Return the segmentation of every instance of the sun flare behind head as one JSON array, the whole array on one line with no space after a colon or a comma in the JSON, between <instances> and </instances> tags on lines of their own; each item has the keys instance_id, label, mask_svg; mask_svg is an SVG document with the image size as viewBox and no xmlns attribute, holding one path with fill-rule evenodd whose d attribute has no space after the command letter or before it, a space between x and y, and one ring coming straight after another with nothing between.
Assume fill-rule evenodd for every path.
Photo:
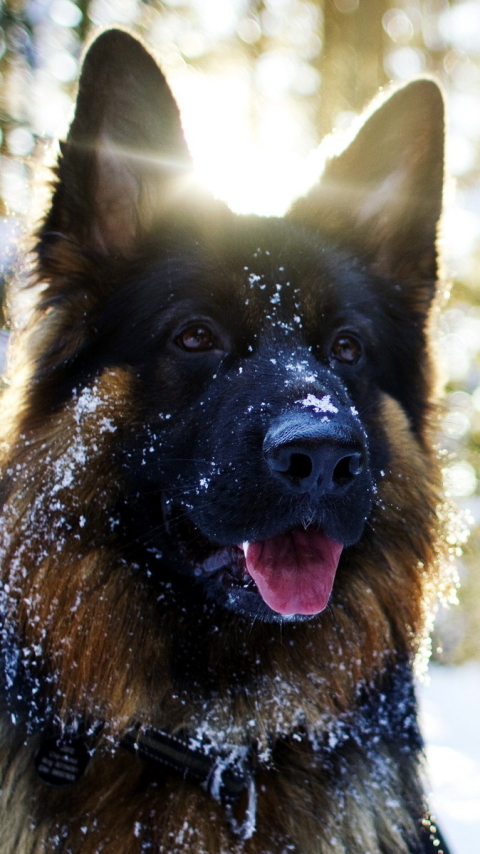
<instances>
[{"instance_id":1,"label":"sun flare behind head","mask_svg":"<svg viewBox=\"0 0 480 854\"><path fill-rule=\"evenodd\" d=\"M293 198L306 190L318 176L319 160L313 148L313 139L309 147L305 140L305 120L295 105L287 103L277 104L271 102L264 104L260 115L252 116L251 90L248 77L243 70L231 68L223 77L185 74L171 80L182 111L184 130L194 159L196 180L226 201L235 212L268 215L283 215Z\"/></svg>"}]
</instances>

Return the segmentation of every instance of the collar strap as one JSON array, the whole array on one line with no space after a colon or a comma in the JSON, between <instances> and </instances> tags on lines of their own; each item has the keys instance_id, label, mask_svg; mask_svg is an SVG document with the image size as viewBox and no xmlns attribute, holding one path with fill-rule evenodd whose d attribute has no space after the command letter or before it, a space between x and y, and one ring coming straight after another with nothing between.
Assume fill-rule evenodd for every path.
<instances>
[{"instance_id":1,"label":"collar strap","mask_svg":"<svg viewBox=\"0 0 480 854\"><path fill-rule=\"evenodd\" d=\"M247 747L229 746L220 751L214 750L211 744L200 746L193 740L152 728L139 728L128 732L121 742L122 746L136 753L141 759L161 764L173 769L185 779L198 783L224 808L229 826L232 832L243 840L250 838L256 830L256 790L253 769L253 755ZM233 808L244 791L247 796L247 805L243 822L238 822L233 813Z\"/></svg>"}]
</instances>

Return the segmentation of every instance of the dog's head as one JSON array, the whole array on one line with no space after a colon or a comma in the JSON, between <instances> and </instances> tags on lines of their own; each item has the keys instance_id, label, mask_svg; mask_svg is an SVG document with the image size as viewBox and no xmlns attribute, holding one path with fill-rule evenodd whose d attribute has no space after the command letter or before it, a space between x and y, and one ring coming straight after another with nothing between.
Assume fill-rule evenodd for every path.
<instances>
[{"instance_id":1,"label":"dog's head","mask_svg":"<svg viewBox=\"0 0 480 854\"><path fill-rule=\"evenodd\" d=\"M194 187L177 108L161 71L141 44L123 31L107 31L95 41L86 55L79 87L75 117L61 155L52 206L39 236L39 276L46 285L38 307L44 331L34 339L36 363L23 427L41 422L108 371L120 369L131 377L130 414L115 445L112 463L118 470L115 534L129 559L133 557L156 591L172 584L188 594L194 589L235 612L275 620L316 615L328 605L338 565L347 576L349 552L360 547L379 504L378 488L398 465L398 435L409 435L404 457L425 451L430 388L426 325L437 279L436 231L441 207L443 168L443 104L437 85L423 79L398 90L373 111L346 149L328 162L320 182L281 219L236 215Z\"/></svg>"}]
</instances>

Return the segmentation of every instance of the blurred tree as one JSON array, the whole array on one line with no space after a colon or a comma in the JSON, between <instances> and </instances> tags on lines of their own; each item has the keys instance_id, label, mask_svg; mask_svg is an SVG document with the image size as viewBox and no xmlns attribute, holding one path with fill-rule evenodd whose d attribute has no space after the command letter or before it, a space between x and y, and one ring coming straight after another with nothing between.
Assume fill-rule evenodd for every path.
<instances>
[{"instance_id":1,"label":"blurred tree","mask_svg":"<svg viewBox=\"0 0 480 854\"><path fill-rule=\"evenodd\" d=\"M324 48L321 56L320 67L322 78L321 100L318 119L321 136L330 131L334 125L336 117L342 113L359 112L388 80L384 67L385 32L382 25L383 16L392 5L388 0L324 0Z\"/></svg>"},{"instance_id":2,"label":"blurred tree","mask_svg":"<svg viewBox=\"0 0 480 854\"><path fill-rule=\"evenodd\" d=\"M33 29L26 10L26 3L22 0L4 0L0 7L0 109L1 151L3 155L7 150L7 142L9 133L18 123L26 120L25 97L26 93L22 91L22 74L32 66L33 60Z\"/></svg>"}]
</instances>

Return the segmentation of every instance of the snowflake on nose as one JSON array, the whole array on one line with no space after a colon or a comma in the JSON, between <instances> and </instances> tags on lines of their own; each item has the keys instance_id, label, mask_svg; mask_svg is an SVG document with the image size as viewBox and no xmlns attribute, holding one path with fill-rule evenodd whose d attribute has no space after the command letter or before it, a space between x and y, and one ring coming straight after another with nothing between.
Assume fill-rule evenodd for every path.
<instances>
[{"instance_id":1,"label":"snowflake on nose","mask_svg":"<svg viewBox=\"0 0 480 854\"><path fill-rule=\"evenodd\" d=\"M330 395L324 395L321 399L310 393L302 400L294 401L297 403L307 408L311 408L314 412L331 413L337 413L338 409L331 401Z\"/></svg>"}]
</instances>

